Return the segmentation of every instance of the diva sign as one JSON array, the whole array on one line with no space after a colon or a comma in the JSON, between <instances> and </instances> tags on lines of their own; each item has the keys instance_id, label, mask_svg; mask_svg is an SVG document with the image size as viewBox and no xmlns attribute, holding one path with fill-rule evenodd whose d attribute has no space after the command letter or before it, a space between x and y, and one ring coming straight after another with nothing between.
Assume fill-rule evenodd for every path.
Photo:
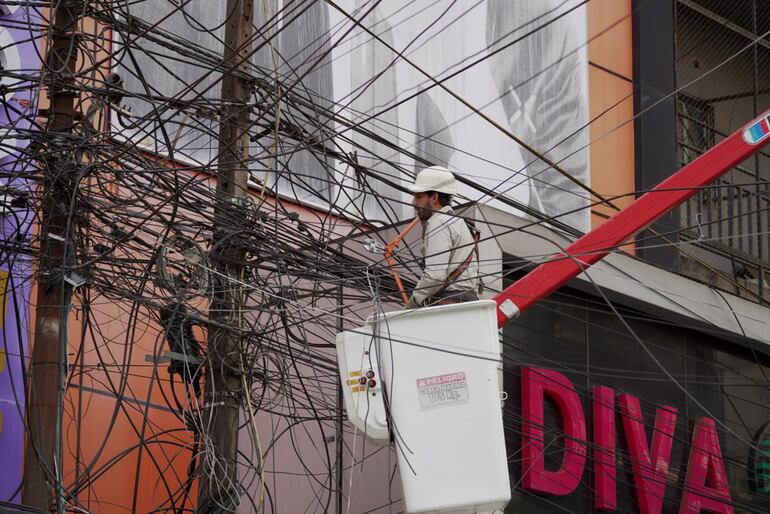
<instances>
[{"instance_id":1,"label":"diva sign","mask_svg":"<svg viewBox=\"0 0 770 514\"><path fill-rule=\"evenodd\" d=\"M593 432L591 436L593 459L593 503L596 510L611 511L617 507L617 472L616 457L617 447L616 412L619 418L629 457L638 507L641 514L659 514L662 509L678 412L676 408L663 406L656 409L653 428L645 426L640 400L629 394L619 394L609 387L597 386L591 390L591 413L593 420ZM524 489L546 495L567 495L576 490L585 472L588 455L586 415L574 386L566 376L553 370L525 366L522 370L522 476L521 485ZM679 510L679 514L695 514L703 512L729 514L734 512L715 422L712 418L697 418L694 426ZM557 470L546 470L544 457L545 445L544 410L546 397L555 404L563 424L563 458Z\"/></svg>"}]
</instances>

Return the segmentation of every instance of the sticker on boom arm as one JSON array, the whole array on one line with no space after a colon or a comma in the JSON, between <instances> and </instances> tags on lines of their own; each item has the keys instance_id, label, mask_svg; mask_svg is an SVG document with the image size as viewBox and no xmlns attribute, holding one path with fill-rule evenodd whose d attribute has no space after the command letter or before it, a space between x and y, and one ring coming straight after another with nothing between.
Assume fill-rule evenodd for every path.
<instances>
[{"instance_id":1,"label":"sticker on boom arm","mask_svg":"<svg viewBox=\"0 0 770 514\"><path fill-rule=\"evenodd\" d=\"M743 138L746 143L754 145L764 140L770 136L770 116L765 116L762 118L753 122L743 130Z\"/></svg>"}]
</instances>

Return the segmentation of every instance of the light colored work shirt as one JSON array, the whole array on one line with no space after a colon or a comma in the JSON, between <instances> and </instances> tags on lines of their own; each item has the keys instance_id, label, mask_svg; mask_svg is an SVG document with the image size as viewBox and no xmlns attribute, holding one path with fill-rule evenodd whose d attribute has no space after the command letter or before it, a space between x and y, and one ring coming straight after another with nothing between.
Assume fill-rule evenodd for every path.
<instances>
[{"instance_id":1,"label":"light colored work shirt","mask_svg":"<svg viewBox=\"0 0 770 514\"><path fill-rule=\"evenodd\" d=\"M474 240L470 230L462 218L455 216L450 206L444 206L430 217L422 226L422 248L421 253L425 264L422 276L418 282L413 293L413 299L418 305L422 305L424 300L441 289L450 274L460 267L470 254L474 252ZM449 291L476 290L478 283L478 266L474 255L468 265L456 280L449 284L445 290Z\"/></svg>"}]
</instances>

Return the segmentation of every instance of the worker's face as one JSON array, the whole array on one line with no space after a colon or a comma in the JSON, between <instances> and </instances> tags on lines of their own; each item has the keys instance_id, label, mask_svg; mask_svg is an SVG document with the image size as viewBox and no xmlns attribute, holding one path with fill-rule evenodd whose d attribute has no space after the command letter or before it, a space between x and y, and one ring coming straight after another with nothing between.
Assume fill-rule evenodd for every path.
<instances>
[{"instance_id":1,"label":"worker's face","mask_svg":"<svg viewBox=\"0 0 770 514\"><path fill-rule=\"evenodd\" d=\"M418 193L414 193L412 204L414 206L416 214L422 222L429 219L432 214L440 207L438 199L438 194L434 192L420 192Z\"/></svg>"}]
</instances>

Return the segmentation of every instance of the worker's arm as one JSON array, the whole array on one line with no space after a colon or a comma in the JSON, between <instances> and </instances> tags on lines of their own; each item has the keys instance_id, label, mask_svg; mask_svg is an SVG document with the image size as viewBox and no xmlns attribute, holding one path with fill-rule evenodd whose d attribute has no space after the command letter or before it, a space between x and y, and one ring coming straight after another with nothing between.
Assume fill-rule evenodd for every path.
<instances>
[{"instance_id":1,"label":"worker's arm","mask_svg":"<svg viewBox=\"0 0 770 514\"><path fill-rule=\"evenodd\" d=\"M452 271L451 257L452 243L452 233L451 226L444 221L436 227L429 225L426 230L425 251L425 265L422 277L418 282L413 293L411 301L418 305L422 305L424 300L443 287L448 276Z\"/></svg>"}]
</instances>

